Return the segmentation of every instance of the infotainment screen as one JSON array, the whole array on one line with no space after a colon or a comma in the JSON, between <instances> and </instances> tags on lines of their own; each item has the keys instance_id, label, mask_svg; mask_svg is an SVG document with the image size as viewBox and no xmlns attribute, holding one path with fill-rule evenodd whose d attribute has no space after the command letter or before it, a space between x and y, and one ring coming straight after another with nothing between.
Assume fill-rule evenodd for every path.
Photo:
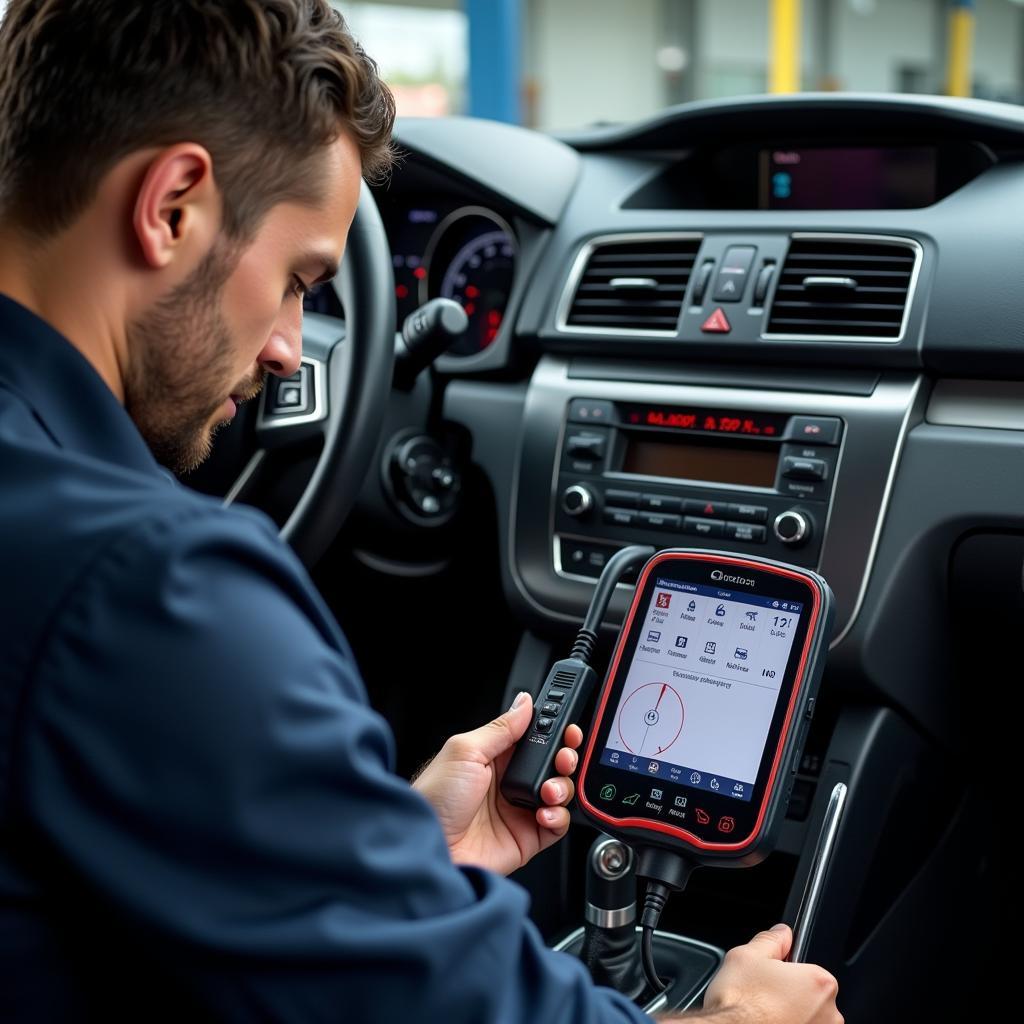
<instances>
[{"instance_id":1,"label":"infotainment screen","mask_svg":"<svg viewBox=\"0 0 1024 1024\"><path fill-rule=\"evenodd\" d=\"M737 594L733 590L657 578L600 763L649 779L664 779L747 802L751 798L793 642L803 611L803 603L747 594Z\"/></svg>"},{"instance_id":2,"label":"infotainment screen","mask_svg":"<svg viewBox=\"0 0 1024 1024\"><path fill-rule=\"evenodd\" d=\"M889 209L926 207L937 200L938 151L935 146L876 147L809 147L765 149L759 152L759 207L764 209L807 210L840 209Z\"/></svg>"}]
</instances>

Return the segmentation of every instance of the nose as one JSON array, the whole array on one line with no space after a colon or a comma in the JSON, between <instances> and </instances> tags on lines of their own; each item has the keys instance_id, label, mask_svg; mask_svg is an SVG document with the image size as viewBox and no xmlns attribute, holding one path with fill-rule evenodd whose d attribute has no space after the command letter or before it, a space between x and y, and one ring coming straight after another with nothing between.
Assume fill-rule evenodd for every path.
<instances>
[{"instance_id":1,"label":"nose","mask_svg":"<svg viewBox=\"0 0 1024 1024\"><path fill-rule=\"evenodd\" d=\"M282 318L275 324L265 345L257 357L258 364L267 371L281 377L290 377L299 370L302 349L301 308L297 314L286 319Z\"/></svg>"}]
</instances>

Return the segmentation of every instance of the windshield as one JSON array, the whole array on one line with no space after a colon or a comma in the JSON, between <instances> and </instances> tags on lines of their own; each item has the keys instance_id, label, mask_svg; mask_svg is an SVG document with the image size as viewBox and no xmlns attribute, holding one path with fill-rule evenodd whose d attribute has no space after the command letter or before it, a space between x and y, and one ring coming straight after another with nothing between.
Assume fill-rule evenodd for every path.
<instances>
[{"instance_id":1,"label":"windshield","mask_svg":"<svg viewBox=\"0 0 1024 1024\"><path fill-rule=\"evenodd\" d=\"M774 92L837 91L944 94L1021 103L1024 94L1024 0L629 0L352 0L333 3L380 66L403 116L476 115L552 132L643 119L681 102Z\"/></svg>"},{"instance_id":2,"label":"windshield","mask_svg":"<svg viewBox=\"0 0 1024 1024\"><path fill-rule=\"evenodd\" d=\"M402 115L474 114L550 131L642 119L681 102L769 92L840 91L947 94L1019 102L1024 96L1024 4L1010 0L629 0L425 0L402 3L376 2L336 3L394 87Z\"/></svg>"}]
</instances>

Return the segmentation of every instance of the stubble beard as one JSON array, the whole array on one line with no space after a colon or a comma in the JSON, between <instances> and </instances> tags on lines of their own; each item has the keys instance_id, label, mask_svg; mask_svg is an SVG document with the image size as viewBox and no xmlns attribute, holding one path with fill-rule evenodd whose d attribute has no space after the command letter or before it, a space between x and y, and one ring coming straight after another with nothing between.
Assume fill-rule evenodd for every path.
<instances>
[{"instance_id":1,"label":"stubble beard","mask_svg":"<svg viewBox=\"0 0 1024 1024\"><path fill-rule=\"evenodd\" d=\"M229 393L251 398L263 387L264 371L238 385L230 376L234 360L231 337L220 308L221 292L237 261L225 245L217 244L190 277L129 326L127 334L131 358L125 381L125 407L157 461L179 474L193 470L210 456L214 432L226 423L213 420Z\"/></svg>"}]
</instances>

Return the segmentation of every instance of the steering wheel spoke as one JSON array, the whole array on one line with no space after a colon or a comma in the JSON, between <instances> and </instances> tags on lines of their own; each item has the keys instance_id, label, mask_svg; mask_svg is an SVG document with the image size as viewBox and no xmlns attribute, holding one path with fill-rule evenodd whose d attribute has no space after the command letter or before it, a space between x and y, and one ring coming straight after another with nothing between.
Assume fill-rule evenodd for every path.
<instances>
[{"instance_id":1,"label":"steering wheel spoke","mask_svg":"<svg viewBox=\"0 0 1024 1024\"><path fill-rule=\"evenodd\" d=\"M331 394L329 369L332 355L337 347L344 344L344 323L329 317L308 314L303 331L303 354L298 372L290 378L270 378L260 396L255 432L259 447L266 450L284 447L323 437L330 416L332 401L342 401L343 394Z\"/></svg>"}]
</instances>

